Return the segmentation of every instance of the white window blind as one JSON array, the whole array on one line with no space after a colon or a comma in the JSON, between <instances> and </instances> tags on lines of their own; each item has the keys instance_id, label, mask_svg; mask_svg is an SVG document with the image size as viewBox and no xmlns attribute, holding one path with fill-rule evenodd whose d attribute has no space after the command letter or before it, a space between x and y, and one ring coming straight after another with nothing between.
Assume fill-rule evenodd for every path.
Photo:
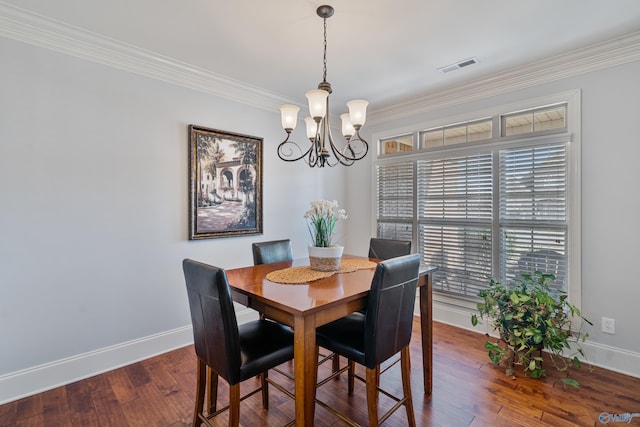
<instances>
[{"instance_id":1,"label":"white window blind","mask_svg":"<svg viewBox=\"0 0 640 427\"><path fill-rule=\"evenodd\" d=\"M414 162L401 162L389 165L377 165L377 235L381 238L412 240L413 234L414 190Z\"/></svg>"},{"instance_id":2,"label":"white window blind","mask_svg":"<svg viewBox=\"0 0 640 427\"><path fill-rule=\"evenodd\" d=\"M500 220L501 254L500 275L508 280L517 278L524 273L532 274L536 271L554 274L556 278L554 287L567 291L567 246L568 224L567 202L568 156L567 142L533 147L504 150L500 151Z\"/></svg>"},{"instance_id":3,"label":"white window blind","mask_svg":"<svg viewBox=\"0 0 640 427\"><path fill-rule=\"evenodd\" d=\"M491 152L460 157L431 160L417 161L418 220L419 224L418 245L425 263L439 266L433 277L434 289L442 291L470 296L476 296L479 290L485 287L492 274L493 165Z\"/></svg>"}]
</instances>

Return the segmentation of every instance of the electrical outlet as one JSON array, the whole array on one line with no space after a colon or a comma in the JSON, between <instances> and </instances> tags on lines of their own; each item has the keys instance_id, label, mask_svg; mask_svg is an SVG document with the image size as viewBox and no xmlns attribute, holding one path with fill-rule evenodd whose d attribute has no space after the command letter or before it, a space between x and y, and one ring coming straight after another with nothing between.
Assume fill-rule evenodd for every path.
<instances>
[{"instance_id":1,"label":"electrical outlet","mask_svg":"<svg viewBox=\"0 0 640 427\"><path fill-rule=\"evenodd\" d=\"M615 334L615 319L610 318L602 317L602 332L610 334Z\"/></svg>"}]
</instances>

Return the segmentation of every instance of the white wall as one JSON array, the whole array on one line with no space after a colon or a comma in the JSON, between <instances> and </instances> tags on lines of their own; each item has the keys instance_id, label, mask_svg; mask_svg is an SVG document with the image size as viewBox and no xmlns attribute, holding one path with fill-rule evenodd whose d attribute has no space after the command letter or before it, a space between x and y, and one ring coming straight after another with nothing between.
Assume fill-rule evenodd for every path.
<instances>
[{"instance_id":1,"label":"white wall","mask_svg":"<svg viewBox=\"0 0 640 427\"><path fill-rule=\"evenodd\" d=\"M225 268L252 264L250 245L256 241L291 237L296 255L305 256L309 236L303 217L310 201L321 198L344 200L344 173L341 169L323 170L280 161L274 148L284 137L278 113L236 103L8 39L0 39L0 282L0 403L189 343L192 339L181 261L186 256ZM264 137L263 191L264 235L194 241L188 241L188 124Z\"/></svg>"},{"instance_id":2,"label":"white wall","mask_svg":"<svg viewBox=\"0 0 640 427\"><path fill-rule=\"evenodd\" d=\"M582 180L582 310L585 317L594 322L594 326L586 329L590 336L586 349L588 362L640 377L640 334L638 330L638 305L640 301L640 287L637 282L637 264L640 253L637 243L640 239L640 229L638 225L640 169L637 164L640 153L637 124L640 107L640 62L636 61L551 82L499 95L474 99L468 88L449 92L449 97L464 99L465 95L473 100L414 115L409 114L394 120L386 120L378 115L378 124L370 122L366 129L366 137L396 129L423 129L426 124L449 117L457 117L490 108L577 89L581 90ZM357 231L350 235L350 241L357 241L357 236L375 229L375 213L371 209L373 193L357 192L358 199L349 198L349 210L363 221ZM434 312L435 319L470 329L469 313L462 310L454 310L436 305ZM602 334L600 323L602 316L616 319L616 335ZM369 169L366 173L349 175L349 182L361 187L373 182ZM518 80L503 84L518 86ZM411 107L420 111L421 105L417 103ZM349 186L349 194L355 193Z\"/></svg>"}]
</instances>

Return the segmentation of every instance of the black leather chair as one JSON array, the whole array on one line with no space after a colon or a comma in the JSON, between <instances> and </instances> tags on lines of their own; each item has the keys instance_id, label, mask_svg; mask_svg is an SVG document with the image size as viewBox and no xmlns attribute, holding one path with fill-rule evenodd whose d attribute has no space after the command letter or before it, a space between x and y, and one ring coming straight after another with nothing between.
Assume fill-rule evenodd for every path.
<instances>
[{"instance_id":1,"label":"black leather chair","mask_svg":"<svg viewBox=\"0 0 640 427\"><path fill-rule=\"evenodd\" d=\"M193 328L194 341L197 358L197 382L196 399L192 426L198 426L203 422L209 426L213 426L209 420L229 408L229 426L239 426L239 409L241 400L262 390L263 407L268 409L268 383L273 385L287 395L294 397L288 390L270 380L267 374L268 370L293 358L294 350L293 333L290 329L272 321L260 320L238 325L225 270L185 258L183 265ZM217 388L219 375L229 384L230 404L217 411ZM243 396L240 396L240 382L259 375L262 386ZM208 390L207 415L204 409L205 390L208 384Z\"/></svg>"},{"instance_id":2,"label":"black leather chair","mask_svg":"<svg viewBox=\"0 0 640 427\"><path fill-rule=\"evenodd\" d=\"M293 252L291 240L287 239L282 240L269 241L261 242L252 243L252 249L254 265L264 264L285 261L289 261L293 260Z\"/></svg>"},{"instance_id":3,"label":"black leather chair","mask_svg":"<svg viewBox=\"0 0 640 427\"><path fill-rule=\"evenodd\" d=\"M386 260L392 258L411 254L411 248L412 242L406 240L371 238L370 241L368 257ZM365 309L360 311L364 313Z\"/></svg>"},{"instance_id":4,"label":"black leather chair","mask_svg":"<svg viewBox=\"0 0 640 427\"><path fill-rule=\"evenodd\" d=\"M371 238L369 248L369 252L368 256L371 258L376 258L384 260L400 256L411 254L411 246L412 242L409 240L385 239L377 238Z\"/></svg>"},{"instance_id":5,"label":"black leather chair","mask_svg":"<svg viewBox=\"0 0 640 427\"><path fill-rule=\"evenodd\" d=\"M349 359L348 365L319 383L320 386L347 369L349 374L348 393L353 394L353 379L357 378L366 382L369 426L377 426L403 404L406 409L408 426L416 426L411 395L409 346L412 330L413 316L420 260L418 253L386 260L377 265L372 282L365 314L357 312L320 327L316 329L317 344ZM378 419L378 410L379 376L380 364L400 351L403 389L403 398L393 397L397 404L388 412ZM354 362L364 366L366 370L366 379L355 376ZM319 404L348 422L353 422L324 403L318 400Z\"/></svg>"},{"instance_id":6,"label":"black leather chair","mask_svg":"<svg viewBox=\"0 0 640 427\"><path fill-rule=\"evenodd\" d=\"M293 253L292 244L290 239L279 240L252 243L252 250L254 265L266 264L285 261L289 261L293 260ZM264 314L260 313L258 318L262 319L265 318Z\"/></svg>"},{"instance_id":7,"label":"black leather chair","mask_svg":"<svg viewBox=\"0 0 640 427\"><path fill-rule=\"evenodd\" d=\"M412 241L393 239L371 238L370 241L368 257L386 260L392 258L410 254ZM337 355L331 355L333 372L337 372L339 369L339 360ZM362 308L359 312L364 314L367 310Z\"/></svg>"}]
</instances>

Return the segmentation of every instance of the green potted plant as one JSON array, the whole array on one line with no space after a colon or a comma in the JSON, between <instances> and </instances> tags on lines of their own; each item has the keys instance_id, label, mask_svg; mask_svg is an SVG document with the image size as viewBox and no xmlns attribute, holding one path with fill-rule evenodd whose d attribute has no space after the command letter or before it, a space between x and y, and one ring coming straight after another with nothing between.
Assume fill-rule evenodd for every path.
<instances>
[{"instance_id":1,"label":"green potted plant","mask_svg":"<svg viewBox=\"0 0 640 427\"><path fill-rule=\"evenodd\" d=\"M580 315L580 310L568 301L566 293L552 289L550 285L555 279L554 275L536 271L534 275L524 274L510 287L491 279L489 288L479 292L480 301L477 305L479 316L473 313L471 321L474 326L480 323L479 317L488 319L491 325L499 334L498 342L486 341L485 347L492 362L504 368L507 375L513 375L513 367L521 364L526 374L533 378L538 378L546 374L542 364L542 350L546 351L554 368L567 372L567 377L562 380L567 385L579 387L579 382L569 377L568 369L570 366L581 367L578 355L585 356L580 344L587 339L588 334L572 330L572 325L576 319L582 319L591 326L593 324ZM565 356L565 351L570 352L569 357Z\"/></svg>"}]
</instances>

